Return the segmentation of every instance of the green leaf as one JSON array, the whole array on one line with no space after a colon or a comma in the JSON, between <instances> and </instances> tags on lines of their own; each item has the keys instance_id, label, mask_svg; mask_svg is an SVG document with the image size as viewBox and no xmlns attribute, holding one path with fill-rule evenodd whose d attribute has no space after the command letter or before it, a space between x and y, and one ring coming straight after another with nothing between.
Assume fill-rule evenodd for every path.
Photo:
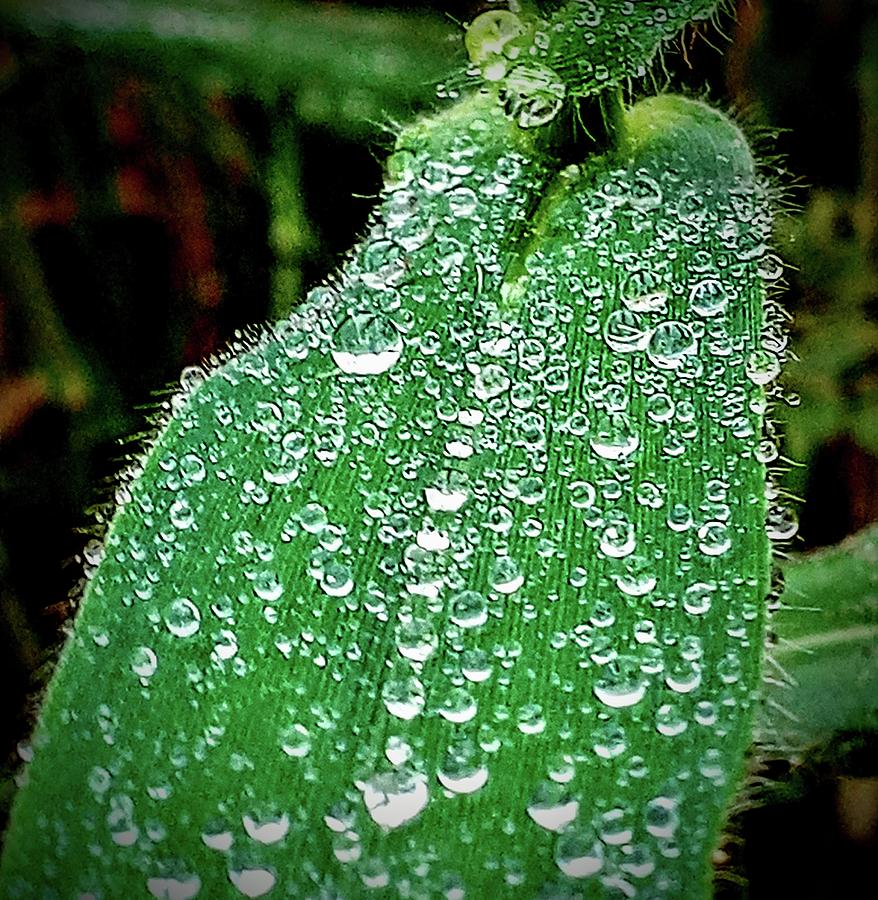
<instances>
[{"instance_id":1,"label":"green leaf","mask_svg":"<svg viewBox=\"0 0 878 900\"><path fill-rule=\"evenodd\" d=\"M349 263L342 290L318 289L298 315L205 380L188 371L168 422L106 538L106 558L87 591L75 629L45 703L29 785L16 805L3 856L2 893L120 891L133 885L179 891L200 883L208 896L264 883L268 866L289 886L311 884L311 867L290 871L288 850L269 845L261 862L246 859L246 843L260 849L266 834L254 825L281 809L292 830L284 846L304 838L304 850L330 879L334 843L345 840L322 823L333 803L343 803L354 782L337 778L339 761L361 770L353 751L383 752L383 738L365 740L375 714L381 732L404 720L389 715L380 699L387 661L408 669L408 657L398 656L394 642L407 581L415 585L426 562L401 553L400 540L410 541L410 516L426 495L448 505L456 495L434 467L421 473L420 443L439 443L444 425L434 412L436 376L401 379L397 371L375 380L338 369L387 363L405 337L412 360L438 340L430 324L443 320L443 342L473 341L475 296L495 296L514 241L549 174L530 137L517 132L490 100L477 98L405 131L389 167L393 181L368 239ZM241 833L231 856L219 851L219 818L258 836ZM80 849L92 843L97 826L103 854L84 860ZM338 697L308 697L338 683L344 686ZM363 732L364 743L341 737L340 726ZM347 566L357 573L356 592L345 581ZM44 831L40 826L49 808L59 814ZM295 798L307 792L312 798L295 813Z\"/></svg>"},{"instance_id":2,"label":"green leaf","mask_svg":"<svg viewBox=\"0 0 878 900\"><path fill-rule=\"evenodd\" d=\"M206 376L191 371L107 536L106 548L43 708L25 786L15 803L0 872L4 896L92 894L358 896L367 888L417 896L600 896L644 884L667 895L708 896L709 857L748 742L751 699L759 674L768 561L763 466L756 457L766 371L757 352L764 296L756 262L769 225L766 198L739 130L724 117L693 101L664 96L634 107L623 122L621 151L564 171L547 191L552 155L504 117L490 97L475 97L405 131L388 166L388 186L376 219L335 286L316 290L299 313Z\"/></svg>"},{"instance_id":3,"label":"green leaf","mask_svg":"<svg viewBox=\"0 0 878 900\"><path fill-rule=\"evenodd\" d=\"M795 557L784 566L785 584L783 604L770 623L774 639L767 666L766 702L760 717L757 739L791 750L825 741L838 731L862 728L878 729L878 542L878 527L872 526L835 547Z\"/></svg>"},{"instance_id":4,"label":"green leaf","mask_svg":"<svg viewBox=\"0 0 878 900\"><path fill-rule=\"evenodd\" d=\"M550 349L543 383L571 383L544 412L552 435L542 477L548 497L536 512L548 534L543 571L527 580L535 597L558 597L545 631L568 636L582 647L581 670L569 676L579 698L585 684L600 702L578 708L587 717L577 721L563 703L547 705L590 735L571 747L583 789L578 819L553 848L557 861L574 848L601 847L603 890L624 880L632 890L639 872L672 896L709 896L708 861L750 737L749 718L759 675L769 552L764 527L764 469L756 455L764 387L774 370L760 348L764 288L757 269L769 223L768 204L742 135L725 117L703 105L677 97L661 97L635 104L622 123L623 155L567 172L567 188L548 212L522 274L504 292L525 323L541 303L555 304L570 315L563 343L540 342ZM604 823L615 818L631 824L633 841L648 864L642 869L610 839L597 844ZM570 866L580 873L595 861L586 854ZM562 677L563 653L552 669Z\"/></svg>"},{"instance_id":5,"label":"green leaf","mask_svg":"<svg viewBox=\"0 0 878 900\"><path fill-rule=\"evenodd\" d=\"M524 127L536 127L551 121L563 107L566 98L586 97L603 93L625 81L645 74L664 43L677 35L690 21L710 18L720 5L718 0L688 0L669 4L664 0L605 0L586 2L570 0L543 17L528 3L518 14L505 10L492 10L479 15L467 28L466 45L470 60L486 81L496 84L508 112Z\"/></svg>"}]
</instances>

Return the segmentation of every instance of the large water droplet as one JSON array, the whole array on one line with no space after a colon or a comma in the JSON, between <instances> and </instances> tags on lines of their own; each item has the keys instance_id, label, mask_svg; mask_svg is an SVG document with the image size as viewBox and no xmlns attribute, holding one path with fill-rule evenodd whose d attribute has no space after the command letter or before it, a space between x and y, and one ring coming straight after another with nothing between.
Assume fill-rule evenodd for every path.
<instances>
[{"instance_id":1,"label":"large water droplet","mask_svg":"<svg viewBox=\"0 0 878 900\"><path fill-rule=\"evenodd\" d=\"M532 703L523 705L519 711L518 718L518 729L524 734L540 734L546 729L546 721L543 715L543 710L540 704Z\"/></svg>"},{"instance_id":2,"label":"large water droplet","mask_svg":"<svg viewBox=\"0 0 878 900\"><path fill-rule=\"evenodd\" d=\"M521 572L517 563L509 557L499 557L494 563L491 575L491 585L494 590L503 594L511 594L518 590L524 582L524 576Z\"/></svg>"},{"instance_id":3,"label":"large water droplet","mask_svg":"<svg viewBox=\"0 0 878 900\"><path fill-rule=\"evenodd\" d=\"M576 481L570 483L568 487L570 491L570 502L573 507L577 509L588 509L593 506L596 498L596 491L594 487L590 482L582 481Z\"/></svg>"},{"instance_id":4,"label":"large water droplet","mask_svg":"<svg viewBox=\"0 0 878 900\"><path fill-rule=\"evenodd\" d=\"M420 618L414 618L406 622L401 622L396 629L396 637L397 649L402 656L416 662L424 662L430 657L438 645L438 636L431 620Z\"/></svg>"},{"instance_id":5,"label":"large water droplet","mask_svg":"<svg viewBox=\"0 0 878 900\"><path fill-rule=\"evenodd\" d=\"M521 42L527 31L527 27L517 15L507 10L490 10L477 16L467 28L465 39L465 44L470 60L481 68L485 80L496 81L503 78L506 73L509 59L513 59L521 50Z\"/></svg>"},{"instance_id":6,"label":"large water droplet","mask_svg":"<svg viewBox=\"0 0 878 900\"><path fill-rule=\"evenodd\" d=\"M470 648L463 651L461 655L461 671L465 678L470 681L476 683L480 683L486 681L491 675L492 669L489 656L486 651L476 648Z\"/></svg>"},{"instance_id":7,"label":"large water droplet","mask_svg":"<svg viewBox=\"0 0 878 900\"><path fill-rule=\"evenodd\" d=\"M226 828L225 823L216 823L211 826L204 829L201 834L201 840L208 848L222 852L226 852L232 847L234 840L232 832Z\"/></svg>"},{"instance_id":8,"label":"large water droplet","mask_svg":"<svg viewBox=\"0 0 878 900\"><path fill-rule=\"evenodd\" d=\"M391 735L387 740L385 746L385 755L390 762L395 766L400 766L406 763L412 758L414 751L410 744L404 739L397 735Z\"/></svg>"},{"instance_id":9,"label":"large water droplet","mask_svg":"<svg viewBox=\"0 0 878 900\"><path fill-rule=\"evenodd\" d=\"M476 397L483 401L488 401L498 396L508 389L511 383L508 373L502 366L495 364L490 364L481 368L475 377L473 391Z\"/></svg>"},{"instance_id":10,"label":"large water droplet","mask_svg":"<svg viewBox=\"0 0 878 900\"><path fill-rule=\"evenodd\" d=\"M560 835L556 844L555 853L556 863L563 873L572 878L589 878L602 870L604 863L604 851L602 846L596 841L592 835L574 828Z\"/></svg>"},{"instance_id":11,"label":"large water droplet","mask_svg":"<svg viewBox=\"0 0 878 900\"><path fill-rule=\"evenodd\" d=\"M613 708L622 708L635 705L644 697L647 687L647 681L643 678L635 659L620 656L604 667L600 676L593 686L593 691L596 697L607 706Z\"/></svg>"},{"instance_id":12,"label":"large water droplet","mask_svg":"<svg viewBox=\"0 0 878 900\"><path fill-rule=\"evenodd\" d=\"M110 809L106 818L113 842L119 846L128 847L135 845L140 834L140 830L134 821L134 803L130 796L124 795L117 795L110 798Z\"/></svg>"},{"instance_id":13,"label":"large water droplet","mask_svg":"<svg viewBox=\"0 0 878 900\"><path fill-rule=\"evenodd\" d=\"M286 726L282 729L280 735L281 747L284 753L291 757L300 758L307 756L311 747L311 738L308 729L300 723L296 723Z\"/></svg>"},{"instance_id":14,"label":"large water droplet","mask_svg":"<svg viewBox=\"0 0 878 900\"><path fill-rule=\"evenodd\" d=\"M780 375L781 363L777 355L765 349L752 352L746 362L746 376L754 383L761 386L768 384Z\"/></svg>"},{"instance_id":15,"label":"large water droplet","mask_svg":"<svg viewBox=\"0 0 878 900\"><path fill-rule=\"evenodd\" d=\"M131 667L134 673L143 678L149 678L154 674L157 669L157 658L155 652L149 647L142 646L135 649L131 658Z\"/></svg>"},{"instance_id":16,"label":"large water droplet","mask_svg":"<svg viewBox=\"0 0 878 900\"><path fill-rule=\"evenodd\" d=\"M630 816L625 809L617 807L606 811L600 815L597 821L599 837L606 844L612 846L619 846L628 844L633 838L633 830L629 823Z\"/></svg>"},{"instance_id":17,"label":"large water droplet","mask_svg":"<svg viewBox=\"0 0 878 900\"><path fill-rule=\"evenodd\" d=\"M698 616L706 614L710 610L712 601L712 596L716 589L715 585L702 582L697 582L687 587L683 595L683 607L689 614Z\"/></svg>"},{"instance_id":18,"label":"large water droplet","mask_svg":"<svg viewBox=\"0 0 878 900\"><path fill-rule=\"evenodd\" d=\"M551 831L561 832L577 817L579 809L579 802L571 797L565 788L560 783L550 782L541 782L527 810L528 815L541 827Z\"/></svg>"},{"instance_id":19,"label":"large water droplet","mask_svg":"<svg viewBox=\"0 0 878 900\"><path fill-rule=\"evenodd\" d=\"M376 774L364 782L357 782L357 786L362 792L364 802L371 818L378 824L388 828L395 828L415 818L425 807L429 800L429 791L426 776L418 772L402 770Z\"/></svg>"},{"instance_id":20,"label":"large water droplet","mask_svg":"<svg viewBox=\"0 0 878 900\"><path fill-rule=\"evenodd\" d=\"M386 682L382 691L382 698L386 708L392 715L404 720L414 719L422 710L425 703L424 688L420 681L414 677L393 678Z\"/></svg>"},{"instance_id":21,"label":"large water droplet","mask_svg":"<svg viewBox=\"0 0 878 900\"><path fill-rule=\"evenodd\" d=\"M427 487L424 492L426 501L429 507L434 511L455 512L466 502L468 495L464 490L443 489L436 487Z\"/></svg>"},{"instance_id":22,"label":"large water droplet","mask_svg":"<svg viewBox=\"0 0 878 900\"><path fill-rule=\"evenodd\" d=\"M597 456L603 459L614 461L625 459L637 450L640 445L640 437L633 429L629 417L622 413L615 413L610 415L602 417L595 432L590 439L590 446Z\"/></svg>"},{"instance_id":23,"label":"large water droplet","mask_svg":"<svg viewBox=\"0 0 878 900\"><path fill-rule=\"evenodd\" d=\"M325 566L320 583L321 588L328 596L339 598L349 595L354 587L350 568L343 563L333 562Z\"/></svg>"},{"instance_id":24,"label":"large water droplet","mask_svg":"<svg viewBox=\"0 0 878 900\"><path fill-rule=\"evenodd\" d=\"M636 534L634 526L620 511L608 514L605 526L601 532L599 546L600 550L604 555L614 558L624 558L633 552L636 546Z\"/></svg>"},{"instance_id":25,"label":"large water droplet","mask_svg":"<svg viewBox=\"0 0 878 900\"><path fill-rule=\"evenodd\" d=\"M789 541L798 533L799 524L795 513L792 508L778 504L773 504L769 508L766 518L766 532L769 538L774 541Z\"/></svg>"},{"instance_id":26,"label":"large water droplet","mask_svg":"<svg viewBox=\"0 0 878 900\"><path fill-rule=\"evenodd\" d=\"M362 857L362 845L356 832L351 832L342 834L334 835L332 840L333 854L338 861L344 864L356 862Z\"/></svg>"},{"instance_id":27,"label":"large water droplet","mask_svg":"<svg viewBox=\"0 0 878 900\"><path fill-rule=\"evenodd\" d=\"M727 523L719 521L712 521L705 524L698 529L699 549L707 556L721 556L731 547L732 540Z\"/></svg>"},{"instance_id":28,"label":"large water droplet","mask_svg":"<svg viewBox=\"0 0 878 900\"><path fill-rule=\"evenodd\" d=\"M667 304L668 296L666 291L662 290L655 290L657 291L628 293L622 296L622 301L625 307L631 312L639 315L663 312Z\"/></svg>"},{"instance_id":29,"label":"large water droplet","mask_svg":"<svg viewBox=\"0 0 878 900\"><path fill-rule=\"evenodd\" d=\"M650 339L650 330L635 313L627 310L616 310L609 315L604 326L604 337L607 344L612 350L618 353L633 353L646 347Z\"/></svg>"},{"instance_id":30,"label":"large water droplet","mask_svg":"<svg viewBox=\"0 0 878 900\"><path fill-rule=\"evenodd\" d=\"M682 365L686 357L696 352L696 341L692 329L687 325L681 322L672 320L661 323L653 331L647 347L647 355L656 366L663 369L674 369Z\"/></svg>"},{"instance_id":31,"label":"large water droplet","mask_svg":"<svg viewBox=\"0 0 878 900\"><path fill-rule=\"evenodd\" d=\"M264 868L231 869L228 874L231 882L240 893L247 897L260 897L271 891L276 882L276 875L272 870Z\"/></svg>"},{"instance_id":32,"label":"large water droplet","mask_svg":"<svg viewBox=\"0 0 878 900\"><path fill-rule=\"evenodd\" d=\"M461 687L454 687L446 694L438 708L438 713L446 720L457 724L461 724L469 721L475 717L478 707L472 695L465 689Z\"/></svg>"},{"instance_id":33,"label":"large water droplet","mask_svg":"<svg viewBox=\"0 0 878 900\"><path fill-rule=\"evenodd\" d=\"M622 572L611 576L622 593L631 597L641 597L649 593L656 587L657 581L652 562L647 557L635 555L627 558Z\"/></svg>"},{"instance_id":34,"label":"large water droplet","mask_svg":"<svg viewBox=\"0 0 878 900\"><path fill-rule=\"evenodd\" d=\"M333 337L331 348L331 355L338 368L347 374L362 375L373 375L383 373L392 367L400 358L403 348L402 336L392 322L385 317L370 313L355 313L347 318L336 331Z\"/></svg>"},{"instance_id":35,"label":"large water droplet","mask_svg":"<svg viewBox=\"0 0 878 900\"><path fill-rule=\"evenodd\" d=\"M164 877L155 877L147 879L147 889L152 896L166 900L188 900L198 894L201 888L201 880L196 874L180 878Z\"/></svg>"},{"instance_id":36,"label":"large water droplet","mask_svg":"<svg viewBox=\"0 0 878 900\"><path fill-rule=\"evenodd\" d=\"M506 79L503 93L507 113L515 118L521 128L533 128L543 126L552 120L562 108L567 85L553 70L543 66L529 64L518 66L510 72Z\"/></svg>"},{"instance_id":37,"label":"large water droplet","mask_svg":"<svg viewBox=\"0 0 878 900\"><path fill-rule=\"evenodd\" d=\"M598 756L604 759L613 759L625 752L627 746L625 732L621 725L612 721L598 724L593 733L593 749Z\"/></svg>"},{"instance_id":38,"label":"large water droplet","mask_svg":"<svg viewBox=\"0 0 878 900\"><path fill-rule=\"evenodd\" d=\"M437 778L446 789L457 794L471 794L482 788L487 781L489 773L487 767L479 763L479 752L474 744L470 740L465 740L450 747L445 757L441 769L437 770Z\"/></svg>"},{"instance_id":39,"label":"large water droplet","mask_svg":"<svg viewBox=\"0 0 878 900\"><path fill-rule=\"evenodd\" d=\"M450 620L461 628L473 628L483 625L488 619L488 607L486 598L481 594L475 591L467 590L455 595L451 600Z\"/></svg>"},{"instance_id":40,"label":"large water droplet","mask_svg":"<svg viewBox=\"0 0 878 900\"><path fill-rule=\"evenodd\" d=\"M697 282L691 287L689 296L691 309L699 315L706 317L716 316L724 312L728 305L728 292L722 283L716 278L704 278Z\"/></svg>"},{"instance_id":41,"label":"large water droplet","mask_svg":"<svg viewBox=\"0 0 878 900\"><path fill-rule=\"evenodd\" d=\"M201 615L197 606L189 599L179 598L170 604L165 614L165 622L168 629L175 637L189 637L193 635L200 629Z\"/></svg>"},{"instance_id":42,"label":"large water droplet","mask_svg":"<svg viewBox=\"0 0 878 900\"><path fill-rule=\"evenodd\" d=\"M290 820L286 813L281 814L264 817L255 817L249 814L243 814L242 819L244 828L249 837L260 844L273 844L283 839L289 830Z\"/></svg>"},{"instance_id":43,"label":"large water droplet","mask_svg":"<svg viewBox=\"0 0 878 900\"><path fill-rule=\"evenodd\" d=\"M679 822L679 817L677 811L677 804L675 800L664 795L653 799L647 804L645 816L646 820L646 830L655 837L669 839L673 837Z\"/></svg>"}]
</instances>

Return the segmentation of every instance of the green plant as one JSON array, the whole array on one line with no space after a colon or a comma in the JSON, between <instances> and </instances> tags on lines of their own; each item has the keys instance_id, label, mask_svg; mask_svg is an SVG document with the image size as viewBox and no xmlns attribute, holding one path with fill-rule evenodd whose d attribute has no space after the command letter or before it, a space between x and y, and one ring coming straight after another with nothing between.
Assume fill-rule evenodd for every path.
<instances>
[{"instance_id":1,"label":"green plant","mask_svg":"<svg viewBox=\"0 0 878 900\"><path fill-rule=\"evenodd\" d=\"M878 730L878 589L878 527L872 525L835 547L823 549L785 563L784 605L772 619L770 628L772 647L765 688L766 704L755 732L760 742L788 753L826 744L834 734L857 729L874 733Z\"/></svg>"},{"instance_id":2,"label":"green plant","mask_svg":"<svg viewBox=\"0 0 878 900\"><path fill-rule=\"evenodd\" d=\"M404 130L388 163L387 188L369 231L333 285L319 288L288 318L206 370L187 370L150 449L129 474L33 739L34 757L13 811L0 881L8 895L86 894L355 896L369 890L404 896L705 896L725 806L740 777L760 675L770 555L766 529L764 386L777 376L780 361L764 347L770 195L738 126L699 101L660 95L623 108L613 85L646 64L670 29L659 3L564 3L552 17L489 13L468 28L468 51L488 86ZM599 92L605 119L590 121L580 98ZM673 28L713 5L677 3ZM783 514L768 510L771 531L784 537Z\"/></svg>"}]
</instances>

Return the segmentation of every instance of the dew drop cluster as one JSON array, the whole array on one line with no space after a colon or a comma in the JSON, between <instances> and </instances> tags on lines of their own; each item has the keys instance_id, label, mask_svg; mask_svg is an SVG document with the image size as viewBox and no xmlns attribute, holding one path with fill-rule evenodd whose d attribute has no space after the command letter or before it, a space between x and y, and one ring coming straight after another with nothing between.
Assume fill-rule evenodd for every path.
<instances>
[{"instance_id":1,"label":"dew drop cluster","mask_svg":"<svg viewBox=\"0 0 878 900\"><path fill-rule=\"evenodd\" d=\"M54 698L65 731L35 736L35 757L72 746L91 762L73 808L45 809L33 869L17 883L21 894L59 871L77 896L107 895L120 869L151 896L466 897L573 897L593 883L606 896L683 896L690 847L711 839L714 819L738 770L728 742L751 703L762 616L758 559L766 553L763 418L767 392L780 367L763 316L769 225L767 197L732 141L726 185L703 179L684 154L614 160L587 179L575 169L528 256L516 259L510 236L521 232L548 176L521 131L513 138L495 105L477 98L453 129L413 130L389 162L390 181L367 237L336 282L314 290L302 308L258 345L186 387L169 426L112 530L83 615L112 636L105 642L78 628L75 640L95 669L87 694L63 684ZM478 64L517 91L518 121L548 115L555 82L525 51L541 41L498 12L477 47ZM776 536L795 528L780 510L768 520ZM579 15L599 17L599 4L582 3ZM118 666L113 646L131 640Z\"/></svg>"}]
</instances>

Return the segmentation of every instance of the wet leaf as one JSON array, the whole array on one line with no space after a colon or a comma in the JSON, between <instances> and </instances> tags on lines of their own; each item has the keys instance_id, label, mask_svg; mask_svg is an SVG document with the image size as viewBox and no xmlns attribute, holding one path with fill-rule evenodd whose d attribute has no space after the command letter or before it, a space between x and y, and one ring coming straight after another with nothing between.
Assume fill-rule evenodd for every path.
<instances>
[{"instance_id":1,"label":"wet leaf","mask_svg":"<svg viewBox=\"0 0 878 900\"><path fill-rule=\"evenodd\" d=\"M777 370L760 345L765 292L759 269L770 218L767 197L740 131L703 104L668 96L643 102L626 113L620 149L551 177L551 152L504 116L491 97L476 96L405 131L388 165L388 184L374 222L335 284L314 290L299 312L208 373L189 369L150 454L129 480L45 706L3 856L2 885L12 898L48 889L77 894L147 891L156 896L235 895L351 896L391 886L417 896L563 896L655 885L668 894L708 895L708 859L749 738L751 700L759 675L768 562L763 464L758 453L765 387Z\"/></svg>"}]
</instances>

